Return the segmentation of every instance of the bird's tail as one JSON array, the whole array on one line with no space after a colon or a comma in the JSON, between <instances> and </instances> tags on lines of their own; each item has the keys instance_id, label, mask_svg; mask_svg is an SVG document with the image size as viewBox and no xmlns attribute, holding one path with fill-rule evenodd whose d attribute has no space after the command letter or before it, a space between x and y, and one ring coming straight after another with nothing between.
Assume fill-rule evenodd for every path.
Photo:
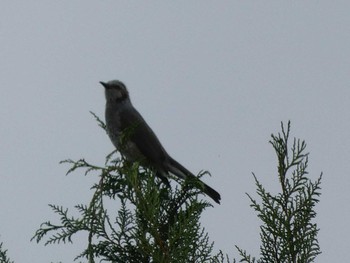
<instances>
[{"instance_id":1,"label":"bird's tail","mask_svg":"<svg viewBox=\"0 0 350 263\"><path fill-rule=\"evenodd\" d=\"M217 203L220 204L221 197L219 193L215 190L203 182L194 175L188 170L175 160L173 158L169 157L169 168L168 166L169 172L180 178L185 179L189 177L200 181L200 182L203 186L203 192L210 197Z\"/></svg>"}]
</instances>

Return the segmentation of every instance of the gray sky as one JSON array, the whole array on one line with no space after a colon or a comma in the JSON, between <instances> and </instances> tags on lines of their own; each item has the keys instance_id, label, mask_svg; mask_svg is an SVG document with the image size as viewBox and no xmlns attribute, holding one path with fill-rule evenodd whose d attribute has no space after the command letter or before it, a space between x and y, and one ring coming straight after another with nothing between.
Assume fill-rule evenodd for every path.
<instances>
[{"instance_id":1,"label":"gray sky","mask_svg":"<svg viewBox=\"0 0 350 263\"><path fill-rule=\"evenodd\" d=\"M16 263L61 261L70 263L87 242L86 235L74 237L74 245L45 246L29 241L42 221L58 219L46 205L50 203L72 208L76 204L87 202L93 193L88 189L97 178L76 175L64 176L68 167L57 163L63 159L84 157L90 162L102 164L106 154L112 151L113 147L105 133L99 128L90 114L90 109L103 118L104 104L103 88L97 82L119 79L127 84L134 105L143 115L172 156L196 174L203 169L211 171L212 177L204 180L222 194L222 204L206 211L201 220L216 248L237 256L234 245L238 245L257 256L259 249L259 222L249 204L245 191L256 197L252 171L271 192L279 191L276 173L276 156L268 142L271 133L279 132L281 121L292 120L292 135L306 140L310 152L309 173L314 181L323 170L322 193L316 221L321 229L319 237L322 253L316 262L344 262L348 260L349 240L349 198L350 142L349 137L350 117L350 1L220 1L46 1L2 1L0 8L0 84L1 88L0 165L0 238Z\"/></svg>"}]
</instances>

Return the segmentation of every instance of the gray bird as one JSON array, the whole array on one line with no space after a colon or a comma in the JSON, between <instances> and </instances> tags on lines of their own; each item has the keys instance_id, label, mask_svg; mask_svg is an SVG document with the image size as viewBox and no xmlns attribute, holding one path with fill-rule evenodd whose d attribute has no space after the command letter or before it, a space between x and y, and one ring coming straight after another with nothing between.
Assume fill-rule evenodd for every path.
<instances>
[{"instance_id":1,"label":"gray bird","mask_svg":"<svg viewBox=\"0 0 350 263\"><path fill-rule=\"evenodd\" d=\"M155 134L145 121L138 111L132 105L127 88L121 81L113 80L106 83L100 82L105 88L106 105L105 114L107 132L113 144L118 150L128 161L133 162L137 161L142 165L149 167L155 170L157 175L165 184L170 185L167 178L169 173L183 179L192 178L201 182L201 190L210 197L217 203L220 203L221 198L219 193L212 188L201 181L188 170L170 156L163 147Z\"/></svg>"}]
</instances>

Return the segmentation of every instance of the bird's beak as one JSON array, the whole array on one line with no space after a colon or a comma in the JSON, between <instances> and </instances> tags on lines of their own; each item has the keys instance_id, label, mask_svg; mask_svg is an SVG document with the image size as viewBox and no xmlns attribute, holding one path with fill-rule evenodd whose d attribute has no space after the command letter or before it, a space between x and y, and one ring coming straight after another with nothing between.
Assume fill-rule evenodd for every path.
<instances>
[{"instance_id":1,"label":"bird's beak","mask_svg":"<svg viewBox=\"0 0 350 263\"><path fill-rule=\"evenodd\" d=\"M101 81L99 83L105 88L107 89L108 87L109 86L105 83Z\"/></svg>"}]
</instances>

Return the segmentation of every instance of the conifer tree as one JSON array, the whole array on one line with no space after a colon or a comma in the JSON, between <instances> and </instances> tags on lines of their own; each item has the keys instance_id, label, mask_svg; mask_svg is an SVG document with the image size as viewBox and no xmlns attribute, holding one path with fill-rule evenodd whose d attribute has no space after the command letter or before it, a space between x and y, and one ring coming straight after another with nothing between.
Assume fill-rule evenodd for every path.
<instances>
[{"instance_id":1,"label":"conifer tree","mask_svg":"<svg viewBox=\"0 0 350 263\"><path fill-rule=\"evenodd\" d=\"M257 213L258 217L262 222L260 229L260 236L261 242L259 259L252 257L244 250L236 246L240 254L241 258L240 262L259 263L269 263L273 262L288 263L305 263L314 262L316 256L321 253L317 237L319 229L314 221L316 217L315 206L319 201L321 179L322 175L313 183L307 176L308 160L308 155L305 141L294 138L291 148L289 150L290 122L288 122L286 130L282 122L281 127L282 132L277 135L271 135L270 143L273 147L276 153L278 162L277 177L280 184L281 190L278 194L273 194L265 189L253 173L260 202L256 201L251 195L247 194L251 202L251 206Z\"/></svg>"},{"instance_id":2,"label":"conifer tree","mask_svg":"<svg viewBox=\"0 0 350 263\"><path fill-rule=\"evenodd\" d=\"M14 262L10 260L10 259L7 255L7 250L3 248L3 243L0 243L0 263L14 263Z\"/></svg>"},{"instance_id":3,"label":"conifer tree","mask_svg":"<svg viewBox=\"0 0 350 263\"><path fill-rule=\"evenodd\" d=\"M106 157L106 163L102 166L97 166L89 163L83 159L75 161L69 159L62 162L71 165L67 175L79 169L85 169L85 175L92 175L99 179L92 188L94 192L90 202L86 204L80 204L75 206L79 213L80 217L73 217L67 209L57 205L50 205L51 209L60 216L60 223L56 224L49 221L43 223L33 238L38 242L47 237L45 244L51 244L73 242L73 236L78 233L84 231L88 232L87 248L79 254L76 259L86 258L90 262L157 262L215 262L217 255L212 256L213 245L199 220L202 212L212 204L199 199L201 185L196 181L191 180L181 181L177 178L173 178L178 184L169 188L160 181L151 170L141 167L136 163L130 164L114 152ZM116 204L117 212L111 211L106 208L105 203L112 201ZM105 128L105 124L95 116L101 127ZM208 172L200 172L199 177L204 176Z\"/></svg>"},{"instance_id":4,"label":"conifer tree","mask_svg":"<svg viewBox=\"0 0 350 263\"><path fill-rule=\"evenodd\" d=\"M52 244L72 242L76 233L88 232L86 248L77 255L76 260L86 260L90 263L95 262L165 263L176 262L217 263L228 262L236 263L220 250L217 254L213 250L214 244L200 223L201 214L212 205L201 199L198 182L189 180L181 181L175 177L170 188L162 183L151 170L141 167L136 163L130 164L114 152L107 156L104 165L93 165L83 159L75 161L69 159L62 162L70 165L67 175L79 169L84 169L87 176L94 176L98 179L92 188L93 192L91 200L87 203L74 206L80 215L75 218L68 209L57 205L50 205L51 209L59 216L59 224L47 221L42 224L33 237L37 242L44 241L46 245ZM286 130L282 123L282 132L272 136L270 142L277 155L278 166L276 179L280 182L281 192L273 194L266 190L253 173L260 201L255 200L251 195L247 194L251 202L251 206L256 212L261 221L260 232L260 256L256 258L237 246L240 258L239 262L260 263L312 263L320 252L317 236L319 230L314 220L316 215L315 206L319 201L321 176L313 183L307 176L308 155L305 142L295 138L289 150L290 121ZM101 128L105 128L104 123L94 114ZM112 210L106 203L115 203ZM203 177L208 172L201 172L198 176ZM231 237L237 237L234 232Z\"/></svg>"}]
</instances>

